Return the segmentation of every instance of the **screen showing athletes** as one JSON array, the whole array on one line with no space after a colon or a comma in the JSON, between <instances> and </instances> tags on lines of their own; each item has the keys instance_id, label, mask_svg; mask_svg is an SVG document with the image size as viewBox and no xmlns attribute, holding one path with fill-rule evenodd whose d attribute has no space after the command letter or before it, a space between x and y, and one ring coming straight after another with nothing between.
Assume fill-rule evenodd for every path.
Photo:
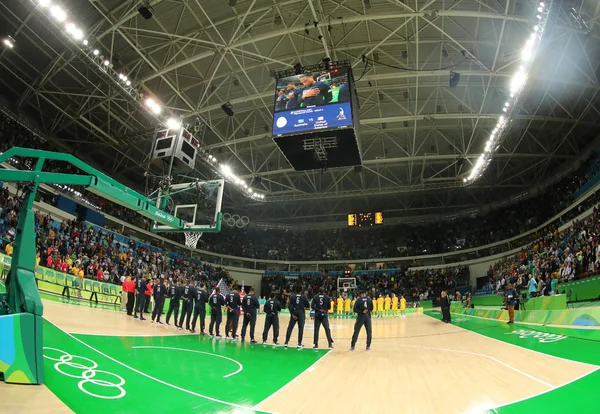
<instances>
[{"instance_id":1,"label":"screen showing athletes","mask_svg":"<svg viewBox=\"0 0 600 414\"><path fill-rule=\"evenodd\" d=\"M278 136L315 130L348 127L352 125L349 77L346 68L341 68L317 73L306 73L277 79L274 100L274 120L273 135Z\"/></svg>"}]
</instances>

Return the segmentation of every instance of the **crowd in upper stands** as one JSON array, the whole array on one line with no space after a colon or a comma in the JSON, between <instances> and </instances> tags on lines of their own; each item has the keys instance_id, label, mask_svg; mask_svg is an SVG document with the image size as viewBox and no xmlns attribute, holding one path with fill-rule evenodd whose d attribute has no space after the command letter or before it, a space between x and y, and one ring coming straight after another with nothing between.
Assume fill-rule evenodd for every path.
<instances>
[{"instance_id":1,"label":"crowd in upper stands","mask_svg":"<svg viewBox=\"0 0 600 414\"><path fill-rule=\"evenodd\" d=\"M600 234L600 211L598 203L600 203L600 191L588 199L587 205L591 204L595 207L591 215L582 220L575 221L572 226L560 231L556 228L546 228L539 232L539 237L529 245L525 247L514 256L501 261L490 267L488 273L489 283L477 293L483 294L503 291L510 282L518 289L526 289L539 295L549 296L557 291L552 289L553 281L555 287L560 283L581 279L598 274L600 270L600 244L598 238ZM530 283L530 278L535 281Z\"/></svg>"}]
</instances>

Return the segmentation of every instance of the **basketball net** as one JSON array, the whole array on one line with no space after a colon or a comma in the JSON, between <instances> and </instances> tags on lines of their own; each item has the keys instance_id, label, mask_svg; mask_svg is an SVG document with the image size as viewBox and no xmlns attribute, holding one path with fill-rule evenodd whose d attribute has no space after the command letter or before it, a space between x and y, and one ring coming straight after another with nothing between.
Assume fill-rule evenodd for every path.
<instances>
[{"instance_id":1,"label":"basketball net","mask_svg":"<svg viewBox=\"0 0 600 414\"><path fill-rule=\"evenodd\" d=\"M202 235L202 232L184 232L185 238L185 243L187 247L194 249L196 248L198 242Z\"/></svg>"}]
</instances>

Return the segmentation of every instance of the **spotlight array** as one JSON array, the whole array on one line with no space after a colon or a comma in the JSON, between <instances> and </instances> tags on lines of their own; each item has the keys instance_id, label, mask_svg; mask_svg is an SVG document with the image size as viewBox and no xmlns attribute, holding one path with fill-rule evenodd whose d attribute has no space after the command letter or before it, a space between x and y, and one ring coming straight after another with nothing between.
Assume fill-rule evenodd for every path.
<instances>
[{"instance_id":1,"label":"spotlight array","mask_svg":"<svg viewBox=\"0 0 600 414\"><path fill-rule=\"evenodd\" d=\"M15 42L13 38L9 36L8 37L3 39L3 43L7 48L12 49L14 46Z\"/></svg>"},{"instance_id":2,"label":"spotlight array","mask_svg":"<svg viewBox=\"0 0 600 414\"><path fill-rule=\"evenodd\" d=\"M491 161L494 153L499 146L503 134L508 128L512 111L517 106L516 104L527 82L530 70L536 53L545 29L548 18L549 10L549 6L541 1L538 5L534 23L531 28L531 32L526 41L521 53L521 61L518 69L511 79L509 84L510 96L504 104L502 108L503 115L500 116L496 125L491 132L485 145L484 150L477 160L474 166L467 177L463 179L464 184L469 184L473 182L481 176Z\"/></svg>"},{"instance_id":3,"label":"spotlight array","mask_svg":"<svg viewBox=\"0 0 600 414\"><path fill-rule=\"evenodd\" d=\"M154 98L142 95L131 86L132 82L126 74L113 70L113 65L109 59L104 56L101 48L92 46L85 36L83 30L70 20L70 16L61 6L54 4L52 0L33 0L40 8L45 9L67 36L71 38L86 55L93 64L103 72L111 76L128 94L145 107L162 124L171 129L178 129L182 128L182 122L166 112L164 106ZM202 151L205 158L216 172L232 183L239 187L244 194L254 199L261 200L265 198L264 194L257 193L231 171L231 168L224 164L220 164L214 156ZM14 42L11 37L10 47L7 43L8 39L3 42L11 49Z\"/></svg>"},{"instance_id":4,"label":"spotlight array","mask_svg":"<svg viewBox=\"0 0 600 414\"><path fill-rule=\"evenodd\" d=\"M230 166L221 163L219 166L221 174L224 178L238 186L248 197L258 200L263 200L266 196L255 191L251 188L240 178L235 175L232 171ZM210 154L208 159L216 163L217 159Z\"/></svg>"}]
</instances>

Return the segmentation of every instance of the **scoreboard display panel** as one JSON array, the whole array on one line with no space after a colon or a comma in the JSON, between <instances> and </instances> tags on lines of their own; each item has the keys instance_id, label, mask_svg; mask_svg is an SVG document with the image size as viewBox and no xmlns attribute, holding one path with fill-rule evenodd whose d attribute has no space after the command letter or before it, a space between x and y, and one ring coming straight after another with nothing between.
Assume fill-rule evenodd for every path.
<instances>
[{"instance_id":1,"label":"scoreboard display panel","mask_svg":"<svg viewBox=\"0 0 600 414\"><path fill-rule=\"evenodd\" d=\"M348 214L348 227L364 227L376 225L382 225L384 221L382 212L376 212L374 213L356 213Z\"/></svg>"}]
</instances>

